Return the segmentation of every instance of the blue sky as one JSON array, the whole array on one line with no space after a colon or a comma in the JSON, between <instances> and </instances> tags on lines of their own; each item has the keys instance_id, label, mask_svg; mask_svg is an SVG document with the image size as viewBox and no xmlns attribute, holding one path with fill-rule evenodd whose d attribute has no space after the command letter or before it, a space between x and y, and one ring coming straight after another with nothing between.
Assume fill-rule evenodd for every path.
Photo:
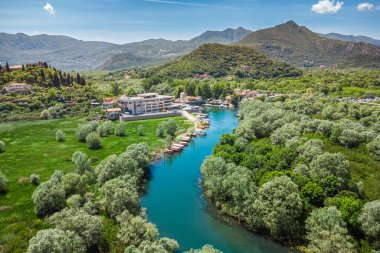
<instances>
[{"instance_id":1,"label":"blue sky","mask_svg":"<svg viewBox=\"0 0 380 253\"><path fill-rule=\"evenodd\" d=\"M183 39L188 39L208 30L223 30L230 27L235 28L240 26L254 30L270 27L287 21L291 19L299 24L304 25L316 32L334 32L357 35L365 35L380 39L380 0L343 0L339 1L325 0L289 0L285 1L275 0L135 0L51 0L47 1L37 0L0 0L0 32L15 33L20 32L30 34L56 34L65 35L85 40L98 40L119 43L126 43L150 38Z\"/></svg>"}]
</instances>

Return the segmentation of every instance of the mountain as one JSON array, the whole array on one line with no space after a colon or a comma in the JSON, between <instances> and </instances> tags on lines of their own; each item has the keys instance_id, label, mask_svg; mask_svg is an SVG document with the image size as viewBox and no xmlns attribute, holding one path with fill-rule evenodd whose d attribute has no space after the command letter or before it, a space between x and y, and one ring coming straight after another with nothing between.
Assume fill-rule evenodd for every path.
<instances>
[{"instance_id":1,"label":"mountain","mask_svg":"<svg viewBox=\"0 0 380 253\"><path fill-rule=\"evenodd\" d=\"M200 75L218 77L230 76L259 78L266 77L273 77L296 76L300 75L301 71L292 67L288 64L269 59L262 53L250 47L215 44L206 44L201 46L197 49L176 61L160 67L158 67L152 73L161 76L169 76L179 78L191 78Z\"/></svg>"},{"instance_id":2,"label":"mountain","mask_svg":"<svg viewBox=\"0 0 380 253\"><path fill-rule=\"evenodd\" d=\"M21 64L31 62L46 61L51 65L61 69L68 70L76 69L81 70L112 69L141 66L149 66L157 64L163 61L168 61L192 51L200 45L212 42L227 44L238 41L251 31L242 28L235 29L227 29L223 31L208 31L188 41L184 40L173 41L162 39L153 39L121 45L103 42L88 41L84 41L64 36L50 35L40 35L30 36L22 33L12 34L0 33L0 64L4 65L7 60L11 64Z\"/></svg>"},{"instance_id":3,"label":"mountain","mask_svg":"<svg viewBox=\"0 0 380 253\"><path fill-rule=\"evenodd\" d=\"M331 39L346 41L354 42L359 43L357 42L362 42L375 45L378 46L380 46L380 40L374 39L370 37L364 36L345 35L344 35L337 33L332 33L324 34L318 33L318 35Z\"/></svg>"},{"instance_id":4,"label":"mountain","mask_svg":"<svg viewBox=\"0 0 380 253\"><path fill-rule=\"evenodd\" d=\"M323 65L327 66L350 67L365 67L369 68L380 67L380 47L371 44L363 43L356 43L330 39L320 36L303 26L299 26L293 20L288 22L268 29L259 30L248 35L236 44L241 45L250 46L263 52L269 57L287 62L295 66L304 67L318 66Z\"/></svg>"},{"instance_id":5,"label":"mountain","mask_svg":"<svg viewBox=\"0 0 380 253\"><path fill-rule=\"evenodd\" d=\"M236 29L233 29L230 28L223 31L208 31L202 34L201 35L190 40L190 42L199 45L209 43L230 44L239 41L247 35L253 31L251 31L240 27Z\"/></svg>"}]
</instances>

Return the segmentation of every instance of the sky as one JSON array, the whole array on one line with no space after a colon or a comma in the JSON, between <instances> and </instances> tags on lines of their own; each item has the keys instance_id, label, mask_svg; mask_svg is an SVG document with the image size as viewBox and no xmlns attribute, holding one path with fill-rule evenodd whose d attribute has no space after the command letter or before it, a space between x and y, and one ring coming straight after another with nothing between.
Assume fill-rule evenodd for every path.
<instances>
[{"instance_id":1,"label":"sky","mask_svg":"<svg viewBox=\"0 0 380 253\"><path fill-rule=\"evenodd\" d=\"M0 32L13 33L25 33L30 35L47 34L64 35L84 40L106 41L121 44L153 38L162 38L174 40L192 38L208 30L223 30L227 28L243 27L247 29L256 30L271 27L289 20L293 20L300 25L304 25L313 31L324 33L334 32L353 35L364 35L380 39L380 1L344 0L338 1L326 0L202 0L61 0L0 0Z\"/></svg>"}]
</instances>

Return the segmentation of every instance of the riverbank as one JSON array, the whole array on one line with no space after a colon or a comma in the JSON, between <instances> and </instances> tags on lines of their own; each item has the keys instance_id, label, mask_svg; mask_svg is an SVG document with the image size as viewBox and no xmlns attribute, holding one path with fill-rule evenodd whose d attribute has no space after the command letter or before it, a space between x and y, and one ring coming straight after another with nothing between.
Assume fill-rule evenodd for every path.
<instances>
[{"instance_id":1,"label":"riverbank","mask_svg":"<svg viewBox=\"0 0 380 253\"><path fill-rule=\"evenodd\" d=\"M32 121L34 122L23 121L0 124L0 139L6 143L6 152L0 153L1 169L8 179L8 192L0 196L0 247L5 248L4 252L25 252L29 240L37 231L46 225L41 219L37 219L35 214L31 196L35 188L29 182L29 176L34 173L39 175L42 182L46 181L55 170L61 170L65 173L73 172L75 167L71 160L72 154L78 150L87 154L91 158L93 168L102 160L110 155L123 153L130 144L146 142L152 154L163 149L163 141L156 136L157 126L167 119L157 119L126 123L126 136L122 137L111 135L102 138L102 149L94 150L88 149L87 144L79 142L76 137L75 132L78 125L86 123L85 119L69 118L60 119ZM187 129L193 125L182 117L175 117L180 130ZM64 131L66 138L64 142L57 142L54 135L59 128ZM143 125L143 136L139 136L137 129L139 125Z\"/></svg>"},{"instance_id":2,"label":"riverbank","mask_svg":"<svg viewBox=\"0 0 380 253\"><path fill-rule=\"evenodd\" d=\"M206 108L211 124L207 136L201 136L193 140L183 152L172 156L166 156L151 165L151 180L147 182L146 191L141 200L141 205L147 208L149 220L157 225L161 235L172 238L177 240L181 247L180 251L185 251L191 248L199 248L206 244L211 244L216 248L226 253L269 253L273 252L284 253L290 250L266 238L257 235L246 230L238 224L224 221L213 212L203 196L203 191L199 183L201 178L200 167L205 157L211 154L214 146L220 139L222 134L231 132L237 126L238 120L233 111L227 109L213 108Z\"/></svg>"}]
</instances>

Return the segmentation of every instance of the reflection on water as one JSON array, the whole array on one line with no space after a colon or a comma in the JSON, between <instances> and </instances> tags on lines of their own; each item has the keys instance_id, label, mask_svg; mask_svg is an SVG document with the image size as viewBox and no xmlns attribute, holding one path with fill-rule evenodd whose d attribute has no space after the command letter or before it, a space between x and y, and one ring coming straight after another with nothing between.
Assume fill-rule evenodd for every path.
<instances>
[{"instance_id":1,"label":"reflection on water","mask_svg":"<svg viewBox=\"0 0 380 253\"><path fill-rule=\"evenodd\" d=\"M232 111L220 109L209 109L209 115L211 126L206 136L196 138L182 153L175 155L168 155L151 165L152 177L147 186L146 193L141 200L142 206L148 208L148 217L150 221L156 224L162 237L169 237L177 240L183 251L192 248L199 248L206 244L210 244L226 253L277 253L289 252L289 250L276 243L263 237L247 231L237 224L225 222L217 216L207 204L202 195L202 190L199 186L199 181L201 177L200 167L205 157L211 154L213 147L219 140L222 134L231 132L237 126L238 120Z\"/></svg>"}]
</instances>

